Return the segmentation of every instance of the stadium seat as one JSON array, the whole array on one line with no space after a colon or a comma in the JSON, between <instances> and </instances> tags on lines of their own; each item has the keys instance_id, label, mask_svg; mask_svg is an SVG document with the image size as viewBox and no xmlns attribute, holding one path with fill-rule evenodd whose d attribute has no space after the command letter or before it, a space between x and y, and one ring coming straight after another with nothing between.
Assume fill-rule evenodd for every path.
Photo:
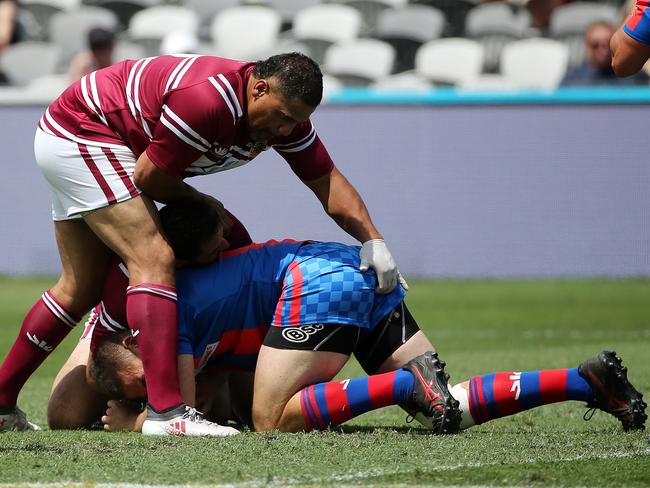
<instances>
[{"instance_id":1,"label":"stadium seat","mask_svg":"<svg viewBox=\"0 0 650 488\"><path fill-rule=\"evenodd\" d=\"M445 30L445 36L449 37L456 36L460 37L464 35L463 31L467 12L474 7L479 2L476 0L411 0L410 3L427 5L439 9L444 13L447 23Z\"/></svg>"},{"instance_id":2,"label":"stadium seat","mask_svg":"<svg viewBox=\"0 0 650 488\"><path fill-rule=\"evenodd\" d=\"M70 82L67 75L59 74L47 75L41 76L30 81L27 86L26 89L34 93L51 98L53 100L57 97L69 86Z\"/></svg>"},{"instance_id":3,"label":"stadium seat","mask_svg":"<svg viewBox=\"0 0 650 488\"><path fill-rule=\"evenodd\" d=\"M533 38L513 42L505 46L502 52L500 66L501 74L513 80L520 87L526 89L554 89L559 85L566 72L568 61L568 48L561 42L549 39Z\"/></svg>"},{"instance_id":4,"label":"stadium seat","mask_svg":"<svg viewBox=\"0 0 650 488\"><path fill-rule=\"evenodd\" d=\"M384 10L391 8L399 8L408 4L408 0L338 0L339 3L355 8L361 14L362 20L362 25L360 35L364 36L367 35L375 29L378 17Z\"/></svg>"},{"instance_id":5,"label":"stadium seat","mask_svg":"<svg viewBox=\"0 0 650 488\"><path fill-rule=\"evenodd\" d=\"M46 43L40 42L28 41L11 45L5 49L0 57L0 70L4 72L11 84L18 85L25 85L31 81L39 77L54 74L61 51L60 47L52 43Z\"/></svg>"},{"instance_id":6,"label":"stadium seat","mask_svg":"<svg viewBox=\"0 0 650 488\"><path fill-rule=\"evenodd\" d=\"M267 4L279 13L282 19L284 25L288 25L292 24L295 16L298 12L306 8L314 6L323 2L320 0L268 0Z\"/></svg>"},{"instance_id":7,"label":"stadium seat","mask_svg":"<svg viewBox=\"0 0 650 488\"><path fill-rule=\"evenodd\" d=\"M139 44L127 41L118 41L116 44L114 54L114 61L117 62L122 61L126 59L139 59L147 56L147 52L145 48L140 45Z\"/></svg>"},{"instance_id":8,"label":"stadium seat","mask_svg":"<svg viewBox=\"0 0 650 488\"><path fill-rule=\"evenodd\" d=\"M116 15L111 11L98 7L85 6L73 11L66 11L58 13L52 17L49 26L50 40L61 48L61 54L60 65L62 69L67 68L67 64L72 57L78 52L87 48L87 35L89 30L95 27L102 27L106 29L115 31L118 26L118 20Z\"/></svg>"},{"instance_id":9,"label":"stadium seat","mask_svg":"<svg viewBox=\"0 0 650 488\"><path fill-rule=\"evenodd\" d=\"M419 91L419 92L431 90L434 86L430 81L414 72L413 70L384 77L374 82L369 87L374 90L385 91Z\"/></svg>"},{"instance_id":10,"label":"stadium seat","mask_svg":"<svg viewBox=\"0 0 650 488\"><path fill-rule=\"evenodd\" d=\"M57 13L78 8L81 4L80 0L25 0L20 2L20 11L30 16L30 22L33 22L34 26L32 30L32 37L36 40L40 40L44 41L49 39L49 27L50 19Z\"/></svg>"},{"instance_id":11,"label":"stadium seat","mask_svg":"<svg viewBox=\"0 0 650 488\"><path fill-rule=\"evenodd\" d=\"M323 63L325 50L333 43L352 40L358 36L362 23L361 14L353 8L345 5L333 4L324 4L309 7L298 12L294 18L292 33L295 39L305 42L309 47L315 60L319 63Z\"/></svg>"},{"instance_id":12,"label":"stadium seat","mask_svg":"<svg viewBox=\"0 0 650 488\"><path fill-rule=\"evenodd\" d=\"M360 86L367 85L371 82L388 75L392 70L395 57L395 51L391 45L375 39L357 39L331 45L325 53L324 71L340 80L347 86Z\"/></svg>"},{"instance_id":13,"label":"stadium seat","mask_svg":"<svg viewBox=\"0 0 650 488\"><path fill-rule=\"evenodd\" d=\"M588 2L577 2L558 7L553 12L550 22L549 32L551 37L561 41L566 44L569 50L569 66L573 67L582 63L585 55L584 46L584 32L591 23L598 21L606 21L617 27L621 21L617 8L611 5Z\"/></svg>"},{"instance_id":14,"label":"stadium seat","mask_svg":"<svg viewBox=\"0 0 650 488\"><path fill-rule=\"evenodd\" d=\"M206 40L210 39L210 27L215 15L224 10L237 6L241 3L240 0L182 0L181 5L192 10L198 15L199 21L199 28L198 35L200 39Z\"/></svg>"},{"instance_id":15,"label":"stadium seat","mask_svg":"<svg viewBox=\"0 0 650 488\"><path fill-rule=\"evenodd\" d=\"M21 7L25 7L29 5L39 4L42 5L48 5L53 7L59 10L72 10L80 7L82 3L81 0L20 0Z\"/></svg>"},{"instance_id":16,"label":"stadium seat","mask_svg":"<svg viewBox=\"0 0 650 488\"><path fill-rule=\"evenodd\" d=\"M153 55L158 54L161 41L167 33L176 31L183 32L187 32L198 35L199 20L197 14L192 10L186 7L167 5L147 8L136 13L131 19L128 30L129 38L146 48L149 55Z\"/></svg>"},{"instance_id":17,"label":"stadium seat","mask_svg":"<svg viewBox=\"0 0 650 488\"><path fill-rule=\"evenodd\" d=\"M268 7L250 5L230 8L223 11L214 18L211 27L212 38L218 55L229 58L245 60L255 60L263 56L268 50L270 46L276 44L281 26L281 19L280 14Z\"/></svg>"},{"instance_id":18,"label":"stadium seat","mask_svg":"<svg viewBox=\"0 0 650 488\"><path fill-rule=\"evenodd\" d=\"M119 23L119 29L122 31L127 29L131 19L136 13L146 8L156 5L160 1L156 0L100 0L94 4L111 11L117 16Z\"/></svg>"},{"instance_id":19,"label":"stadium seat","mask_svg":"<svg viewBox=\"0 0 650 488\"><path fill-rule=\"evenodd\" d=\"M379 14L376 27L374 32L374 36L392 45L396 51L396 59L395 72L410 70L414 67L414 60L417 49L424 43L439 38L442 34L445 24L444 14L440 10L424 5L408 5L404 7L385 10Z\"/></svg>"},{"instance_id":20,"label":"stadium seat","mask_svg":"<svg viewBox=\"0 0 650 488\"><path fill-rule=\"evenodd\" d=\"M132 18L129 25L128 33L132 39L162 39L169 31L177 31L190 32L196 34L198 25L198 16L193 10L184 7L169 5L161 5L148 8L138 12Z\"/></svg>"},{"instance_id":21,"label":"stadium seat","mask_svg":"<svg viewBox=\"0 0 650 488\"><path fill-rule=\"evenodd\" d=\"M461 38L445 38L428 42L418 49L415 59L415 71L435 83L450 84L459 84L479 75L483 62L483 48L478 42Z\"/></svg>"},{"instance_id":22,"label":"stadium seat","mask_svg":"<svg viewBox=\"0 0 650 488\"><path fill-rule=\"evenodd\" d=\"M516 12L507 3L485 3L477 6L468 12L465 22L465 35L480 42L484 48L484 71L496 71L502 49L508 43L524 37L530 23L530 16L527 11L523 10Z\"/></svg>"}]
</instances>

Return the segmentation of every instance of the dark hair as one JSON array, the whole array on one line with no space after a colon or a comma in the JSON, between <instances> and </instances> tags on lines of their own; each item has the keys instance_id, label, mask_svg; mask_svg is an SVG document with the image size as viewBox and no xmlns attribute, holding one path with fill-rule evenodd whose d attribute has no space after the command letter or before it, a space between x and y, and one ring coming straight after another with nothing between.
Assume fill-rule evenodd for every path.
<instances>
[{"instance_id":1,"label":"dark hair","mask_svg":"<svg viewBox=\"0 0 650 488\"><path fill-rule=\"evenodd\" d=\"M111 31L100 27L96 27L91 29L88 33L88 44L91 51L93 51L111 48L115 45L115 34Z\"/></svg>"},{"instance_id":2,"label":"dark hair","mask_svg":"<svg viewBox=\"0 0 650 488\"><path fill-rule=\"evenodd\" d=\"M112 399L124 399L126 396L119 372L123 370L124 362L130 352L125 349L122 345L122 341L127 335L132 334L130 330L118 333L109 334L99 339L92 354L91 371L91 375L94 381L96 388L103 394Z\"/></svg>"},{"instance_id":3,"label":"dark hair","mask_svg":"<svg viewBox=\"0 0 650 488\"><path fill-rule=\"evenodd\" d=\"M296 52L273 55L264 61L258 61L253 71L253 75L260 80L275 77L279 82L279 89L283 97L287 102L297 96L305 104L312 107L318 106L322 99L323 85L323 76L318 64L306 55Z\"/></svg>"},{"instance_id":4,"label":"dark hair","mask_svg":"<svg viewBox=\"0 0 650 488\"><path fill-rule=\"evenodd\" d=\"M185 200L179 202L171 203L160 209L159 214L162 227L173 250L177 259L192 260L199 254L201 245L213 236L222 226L221 218L215 206L201 200Z\"/></svg>"}]
</instances>

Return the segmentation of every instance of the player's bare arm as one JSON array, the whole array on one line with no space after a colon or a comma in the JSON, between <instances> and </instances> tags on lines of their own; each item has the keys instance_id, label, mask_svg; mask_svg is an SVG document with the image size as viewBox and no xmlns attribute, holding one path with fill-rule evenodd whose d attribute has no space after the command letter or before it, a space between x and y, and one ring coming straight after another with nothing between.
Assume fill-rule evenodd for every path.
<instances>
[{"instance_id":1,"label":"player's bare arm","mask_svg":"<svg viewBox=\"0 0 650 488\"><path fill-rule=\"evenodd\" d=\"M650 45L643 44L637 41L624 32L622 26L615 33L610 42L610 46L612 53L612 67L617 76L624 77L630 76L641 70L650 57Z\"/></svg>"},{"instance_id":2,"label":"player's bare arm","mask_svg":"<svg viewBox=\"0 0 650 488\"><path fill-rule=\"evenodd\" d=\"M399 282L408 289L406 282L399 273L395 262L384 241L382 236L374 225L364 202L360 195L340 171L335 166L329 173L315 180L305 181L306 185L314 192L328 215L344 230L363 244L361 252L361 270L366 271L370 266L377 272L377 291L381 293L389 293Z\"/></svg>"}]
</instances>

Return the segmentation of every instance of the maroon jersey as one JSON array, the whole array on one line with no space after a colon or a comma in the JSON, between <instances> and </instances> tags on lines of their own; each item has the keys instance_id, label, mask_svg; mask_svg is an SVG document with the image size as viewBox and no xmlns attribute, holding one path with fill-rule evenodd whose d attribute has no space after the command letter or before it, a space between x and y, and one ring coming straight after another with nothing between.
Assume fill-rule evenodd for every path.
<instances>
[{"instance_id":1,"label":"maroon jersey","mask_svg":"<svg viewBox=\"0 0 650 488\"><path fill-rule=\"evenodd\" d=\"M255 65L211 56L175 55L124 61L86 76L68 87L48 109L38 124L41 128L58 136L83 144L107 147L128 147L137 157L145 151L154 164L167 174L178 176L193 176L214 173L246 164L262 151L272 147L287 161L297 176L304 180L315 179L330 172L335 166L310 121L298 124L289 136L273 139L266 144L256 143L249 138L246 111L246 86Z\"/></svg>"}]
</instances>

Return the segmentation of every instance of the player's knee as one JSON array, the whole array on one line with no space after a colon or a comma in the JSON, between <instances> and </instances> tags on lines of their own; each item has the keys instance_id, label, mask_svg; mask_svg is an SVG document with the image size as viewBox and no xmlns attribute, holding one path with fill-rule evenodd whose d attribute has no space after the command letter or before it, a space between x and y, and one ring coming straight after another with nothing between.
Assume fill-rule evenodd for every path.
<instances>
[{"instance_id":1,"label":"player's knee","mask_svg":"<svg viewBox=\"0 0 650 488\"><path fill-rule=\"evenodd\" d=\"M173 251L167 242L161 237L152 239L147 246L137 250L127 259L127 266L132 279L138 282L142 282L163 283L169 280L173 280L175 261L175 257Z\"/></svg>"},{"instance_id":2,"label":"player's knee","mask_svg":"<svg viewBox=\"0 0 650 488\"><path fill-rule=\"evenodd\" d=\"M279 420L280 416L274 415L267 409L263 409L258 406L254 405L252 411L252 419L254 430L258 432L264 432L274 430L278 428Z\"/></svg>"}]
</instances>

